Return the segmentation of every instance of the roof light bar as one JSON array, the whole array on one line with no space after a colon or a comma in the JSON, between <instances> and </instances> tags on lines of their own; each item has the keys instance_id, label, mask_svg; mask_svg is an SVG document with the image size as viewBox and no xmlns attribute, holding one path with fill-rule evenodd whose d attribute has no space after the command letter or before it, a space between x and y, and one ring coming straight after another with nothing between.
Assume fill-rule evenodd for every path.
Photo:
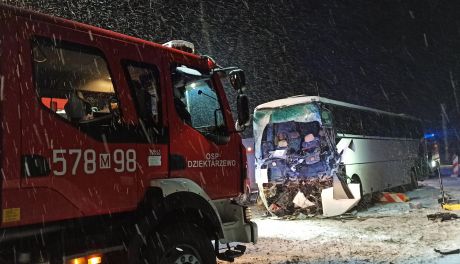
<instances>
[{"instance_id":1,"label":"roof light bar","mask_svg":"<svg viewBox=\"0 0 460 264\"><path fill-rule=\"evenodd\" d=\"M194 44L190 42L182 40L172 40L168 42L161 45L172 48L186 52L195 54L195 51Z\"/></svg>"}]
</instances>

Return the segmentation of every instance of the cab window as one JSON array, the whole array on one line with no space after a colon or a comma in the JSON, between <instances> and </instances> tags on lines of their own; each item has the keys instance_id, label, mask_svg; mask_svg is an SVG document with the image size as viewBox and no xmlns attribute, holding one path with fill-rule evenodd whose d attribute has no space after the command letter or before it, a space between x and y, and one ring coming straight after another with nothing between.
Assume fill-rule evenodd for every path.
<instances>
[{"instance_id":1,"label":"cab window","mask_svg":"<svg viewBox=\"0 0 460 264\"><path fill-rule=\"evenodd\" d=\"M221 104L217 93L213 85L211 77L197 70L183 66L178 66L173 69L174 103L176 111L183 122L191 126L206 136L209 137L222 135L227 133Z\"/></svg>"},{"instance_id":2,"label":"cab window","mask_svg":"<svg viewBox=\"0 0 460 264\"><path fill-rule=\"evenodd\" d=\"M34 65L34 75L37 94L41 103L48 109L68 122L74 125L84 124L87 126L103 126L108 124L113 121L112 116L113 112L118 109L118 101L116 100L114 88L107 64L100 51L96 49L76 44L43 38L35 38L32 42L32 53Z\"/></svg>"},{"instance_id":3,"label":"cab window","mask_svg":"<svg viewBox=\"0 0 460 264\"><path fill-rule=\"evenodd\" d=\"M140 120L146 127L158 126L160 121L160 94L158 78L158 71L155 66L134 62L123 62L124 66L131 89L131 93L136 106L136 109Z\"/></svg>"}]
</instances>

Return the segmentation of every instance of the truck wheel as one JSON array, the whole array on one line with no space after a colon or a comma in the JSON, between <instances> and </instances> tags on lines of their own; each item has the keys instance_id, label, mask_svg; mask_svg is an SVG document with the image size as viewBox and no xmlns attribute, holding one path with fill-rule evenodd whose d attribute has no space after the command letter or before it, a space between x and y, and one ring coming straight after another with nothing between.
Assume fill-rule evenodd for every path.
<instances>
[{"instance_id":1,"label":"truck wheel","mask_svg":"<svg viewBox=\"0 0 460 264\"><path fill-rule=\"evenodd\" d=\"M170 225L156 232L153 232L147 239L147 244L141 251L141 263L160 264L216 264L216 258L213 246L210 239L206 236L205 231L201 230L199 227L189 223L179 223L181 224Z\"/></svg>"},{"instance_id":2,"label":"truck wheel","mask_svg":"<svg viewBox=\"0 0 460 264\"><path fill-rule=\"evenodd\" d=\"M355 174L351 177L351 179L350 183L360 184L360 194L362 198L363 196L363 189L361 180L359 176Z\"/></svg>"}]
</instances>

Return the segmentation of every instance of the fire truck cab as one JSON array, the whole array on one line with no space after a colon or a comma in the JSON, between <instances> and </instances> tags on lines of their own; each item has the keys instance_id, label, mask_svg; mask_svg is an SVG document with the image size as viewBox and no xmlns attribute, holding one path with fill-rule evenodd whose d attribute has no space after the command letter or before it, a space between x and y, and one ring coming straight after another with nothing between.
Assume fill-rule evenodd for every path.
<instances>
[{"instance_id":1,"label":"fire truck cab","mask_svg":"<svg viewBox=\"0 0 460 264\"><path fill-rule=\"evenodd\" d=\"M218 245L232 242L255 243L257 239L257 225L250 221L249 209L238 204L232 199L243 193L246 174L246 155L238 130L249 123L248 98L243 94L244 73L236 68L221 68L210 57L193 54L193 46L183 42L173 42L161 45L72 21L15 8L0 4L0 160L1 184L0 263L176 263L185 257L191 263L216 263L216 257L230 261L245 251L242 245L221 250ZM238 129L234 123L223 85L228 83L235 89L238 108Z\"/></svg>"}]
</instances>

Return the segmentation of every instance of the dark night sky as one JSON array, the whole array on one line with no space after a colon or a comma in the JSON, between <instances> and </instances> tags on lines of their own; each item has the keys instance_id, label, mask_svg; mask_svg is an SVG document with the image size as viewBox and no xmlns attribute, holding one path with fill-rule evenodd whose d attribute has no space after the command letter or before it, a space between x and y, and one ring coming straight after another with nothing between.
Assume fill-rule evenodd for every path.
<instances>
[{"instance_id":1,"label":"dark night sky","mask_svg":"<svg viewBox=\"0 0 460 264\"><path fill-rule=\"evenodd\" d=\"M455 100L456 92L460 98L460 61L460 1L392 0L379 1L353 0L344 1L284 0L275 1L225 0L185 0L153 1L99 0L94 1L22 0L6 2L75 20L162 43L172 39L185 39L195 43L201 53L213 55L223 66L238 65L246 71L250 88L248 93L252 100L252 106L271 100L299 94L318 95L391 111L408 113L424 119L439 119L440 103L446 103L451 120L459 120L460 113Z\"/></svg>"}]
</instances>

